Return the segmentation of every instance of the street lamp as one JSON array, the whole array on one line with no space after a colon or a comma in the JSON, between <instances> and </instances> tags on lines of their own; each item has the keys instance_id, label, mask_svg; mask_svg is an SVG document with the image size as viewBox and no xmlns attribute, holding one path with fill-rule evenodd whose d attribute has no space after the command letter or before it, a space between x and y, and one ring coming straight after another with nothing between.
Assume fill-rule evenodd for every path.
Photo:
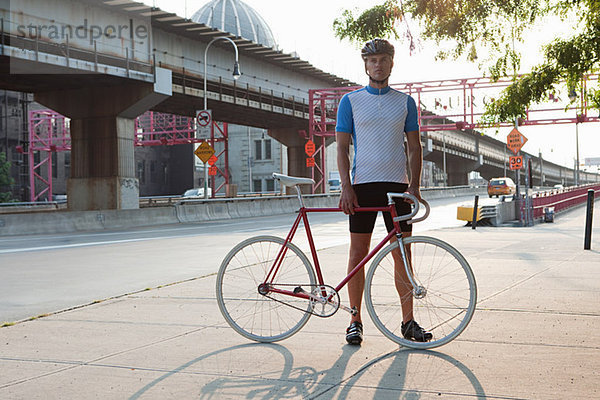
<instances>
[{"instance_id":1,"label":"street lamp","mask_svg":"<svg viewBox=\"0 0 600 400\"><path fill-rule=\"evenodd\" d=\"M208 44L205 50L204 57L204 74L203 78L204 88L203 92L204 102L204 110L207 110L207 56L209 47L215 42L219 40L226 40L230 42L233 46L235 51L235 59L233 71L233 77L236 81L241 75L239 67L239 57L238 50L237 46L233 40L227 37L218 37L211 40ZM208 200L208 163L205 163L204 168L204 198Z\"/></svg>"},{"instance_id":2,"label":"street lamp","mask_svg":"<svg viewBox=\"0 0 600 400\"><path fill-rule=\"evenodd\" d=\"M576 155L575 178L575 186L579 186L579 147L578 132L578 128L579 122L583 119L583 115L577 114L576 115ZM569 98L572 102L576 100L578 96L575 90L571 89L569 93Z\"/></svg>"}]
</instances>

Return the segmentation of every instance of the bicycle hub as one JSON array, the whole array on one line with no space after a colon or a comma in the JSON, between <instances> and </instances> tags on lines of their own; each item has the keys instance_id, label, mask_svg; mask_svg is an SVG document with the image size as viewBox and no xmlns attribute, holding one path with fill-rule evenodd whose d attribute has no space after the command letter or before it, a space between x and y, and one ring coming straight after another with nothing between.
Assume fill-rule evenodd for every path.
<instances>
[{"instance_id":1,"label":"bicycle hub","mask_svg":"<svg viewBox=\"0 0 600 400\"><path fill-rule=\"evenodd\" d=\"M427 292L426 288L422 286L418 286L413 290L413 294L415 298L420 299L424 298L426 296Z\"/></svg>"},{"instance_id":2,"label":"bicycle hub","mask_svg":"<svg viewBox=\"0 0 600 400\"><path fill-rule=\"evenodd\" d=\"M270 287L268 284L264 283L263 283L258 286L258 290L259 294L263 295L263 296L268 294L270 291Z\"/></svg>"}]
</instances>

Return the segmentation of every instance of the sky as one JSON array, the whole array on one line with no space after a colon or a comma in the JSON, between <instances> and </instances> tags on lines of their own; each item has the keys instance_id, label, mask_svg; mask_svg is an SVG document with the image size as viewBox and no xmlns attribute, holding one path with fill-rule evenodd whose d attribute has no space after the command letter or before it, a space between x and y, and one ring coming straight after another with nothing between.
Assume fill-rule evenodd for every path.
<instances>
[{"instance_id":1,"label":"sky","mask_svg":"<svg viewBox=\"0 0 600 400\"><path fill-rule=\"evenodd\" d=\"M270 27L281 51L288 53L296 52L300 58L325 71L361 84L368 84L359 52L361 46L335 38L332 26L334 19L340 16L344 9L362 11L384 0L298 0L294 1L256 0L242 0L260 14ZM486 75L486 68L466 61L435 61L435 55L439 49L435 43L419 40L416 51L410 54L407 42L393 41L396 48L395 64L390 83L401 83L448 79L480 77ZM545 160L573 168L576 151L576 125L562 125L540 127L524 126L518 130L529 139L522 150L535 155L541 152ZM542 26L552 26L551 34L545 27L534 28L526 39L526 43L517 45L525 55L522 64L522 73L541 60L540 48L547 40L558 36L569 36L573 29L557 21L546 21ZM578 126L580 164L587 157L600 157L600 123L585 123ZM143 2L188 18L209 0L143 0ZM493 130L485 133L504 142L511 128L502 128L497 132ZM411 32L418 37L419 28L416 23L410 23ZM599 111L593 110L593 116Z\"/></svg>"}]
</instances>

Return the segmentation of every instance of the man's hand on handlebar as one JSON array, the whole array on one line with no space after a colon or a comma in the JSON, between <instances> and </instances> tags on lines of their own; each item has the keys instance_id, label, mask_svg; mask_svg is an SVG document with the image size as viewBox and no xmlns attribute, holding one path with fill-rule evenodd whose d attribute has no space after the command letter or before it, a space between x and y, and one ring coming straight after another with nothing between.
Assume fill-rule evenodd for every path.
<instances>
[{"instance_id":1,"label":"man's hand on handlebar","mask_svg":"<svg viewBox=\"0 0 600 400\"><path fill-rule=\"evenodd\" d=\"M419 186L408 186L406 192L413 195L420 201L422 201L422 199Z\"/></svg>"}]
</instances>

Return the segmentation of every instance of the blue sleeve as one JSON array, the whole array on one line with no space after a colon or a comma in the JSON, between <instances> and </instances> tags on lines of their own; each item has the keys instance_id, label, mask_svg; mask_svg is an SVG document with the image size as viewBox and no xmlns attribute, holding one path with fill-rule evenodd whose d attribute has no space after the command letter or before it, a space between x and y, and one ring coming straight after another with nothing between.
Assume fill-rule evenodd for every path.
<instances>
[{"instance_id":1,"label":"blue sleeve","mask_svg":"<svg viewBox=\"0 0 600 400\"><path fill-rule=\"evenodd\" d=\"M405 123L405 132L418 131L419 129L418 113L415 101L410 95L407 102L407 111L408 111Z\"/></svg>"},{"instance_id":2,"label":"blue sleeve","mask_svg":"<svg viewBox=\"0 0 600 400\"><path fill-rule=\"evenodd\" d=\"M354 125L353 121L352 108L347 94L342 97L342 98L338 106L337 115L337 119L335 131L338 132L343 132L352 134L354 130Z\"/></svg>"}]
</instances>

